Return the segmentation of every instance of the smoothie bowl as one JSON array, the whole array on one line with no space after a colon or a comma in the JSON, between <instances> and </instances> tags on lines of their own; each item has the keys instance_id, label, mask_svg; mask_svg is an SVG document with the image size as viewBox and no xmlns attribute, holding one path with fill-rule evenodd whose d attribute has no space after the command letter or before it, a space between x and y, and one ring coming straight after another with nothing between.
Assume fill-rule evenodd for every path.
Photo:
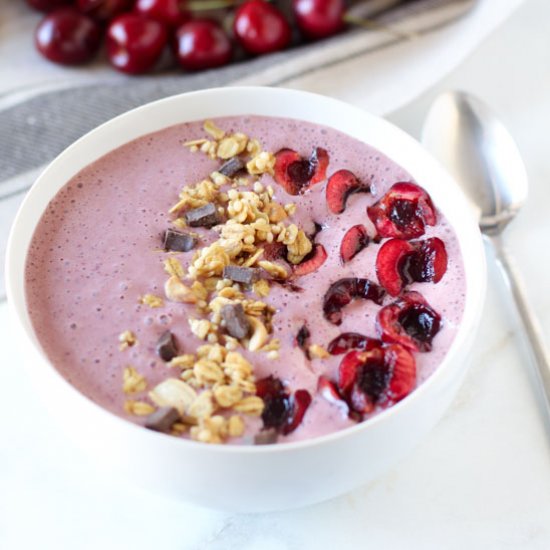
<instances>
[{"instance_id":1,"label":"smoothie bowl","mask_svg":"<svg viewBox=\"0 0 550 550\"><path fill-rule=\"evenodd\" d=\"M485 282L484 258L478 229L458 188L417 142L386 122L338 101L302 92L262 88L231 88L198 92L165 99L124 114L94 130L66 150L42 174L23 203L11 233L7 258L8 295L31 375L45 401L74 439L89 449L114 472L146 487L203 505L238 511L261 511L301 506L336 496L374 478L407 453L438 420L454 396L467 366L469 348L479 322Z\"/></svg>"}]
</instances>

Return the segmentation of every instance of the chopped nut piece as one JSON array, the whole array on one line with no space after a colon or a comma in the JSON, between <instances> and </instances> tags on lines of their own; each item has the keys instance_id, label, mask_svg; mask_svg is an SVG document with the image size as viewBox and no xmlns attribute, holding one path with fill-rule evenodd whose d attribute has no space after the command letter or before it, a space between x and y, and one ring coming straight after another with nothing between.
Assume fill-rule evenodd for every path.
<instances>
[{"instance_id":1,"label":"chopped nut piece","mask_svg":"<svg viewBox=\"0 0 550 550\"><path fill-rule=\"evenodd\" d=\"M151 430L166 433L170 432L174 424L180 420L180 415L176 408L170 407L163 407L149 415L144 426Z\"/></svg>"},{"instance_id":2,"label":"chopped nut piece","mask_svg":"<svg viewBox=\"0 0 550 550\"><path fill-rule=\"evenodd\" d=\"M166 298L173 302L190 303L197 303L197 297L194 292L185 285L178 277L174 275L167 280L164 287Z\"/></svg>"},{"instance_id":3,"label":"chopped nut piece","mask_svg":"<svg viewBox=\"0 0 550 550\"><path fill-rule=\"evenodd\" d=\"M211 120L206 120L203 126L204 130L216 140L220 140L225 137L225 132L221 129Z\"/></svg>"},{"instance_id":4,"label":"chopped nut piece","mask_svg":"<svg viewBox=\"0 0 550 550\"><path fill-rule=\"evenodd\" d=\"M122 351L128 348L133 346L137 343L137 339L132 331L126 330L119 335L119 343L120 341L119 349Z\"/></svg>"},{"instance_id":5,"label":"chopped nut piece","mask_svg":"<svg viewBox=\"0 0 550 550\"><path fill-rule=\"evenodd\" d=\"M313 247L312 243L302 230L299 230L294 241L290 243L287 243L288 253L287 257L290 263L296 264L300 263L311 251Z\"/></svg>"},{"instance_id":6,"label":"chopped nut piece","mask_svg":"<svg viewBox=\"0 0 550 550\"><path fill-rule=\"evenodd\" d=\"M289 274L287 270L281 265L266 260L258 261L258 265L273 277L277 279L284 279L288 278Z\"/></svg>"},{"instance_id":7,"label":"chopped nut piece","mask_svg":"<svg viewBox=\"0 0 550 550\"><path fill-rule=\"evenodd\" d=\"M184 217L187 224L192 227L211 227L218 224L220 220L216 206L209 202L208 204L189 210L184 213Z\"/></svg>"},{"instance_id":8,"label":"chopped nut piece","mask_svg":"<svg viewBox=\"0 0 550 550\"><path fill-rule=\"evenodd\" d=\"M253 416L259 416L262 414L264 407L264 402L260 397L256 396L248 396L243 399L234 405L233 408L235 411L239 412Z\"/></svg>"},{"instance_id":9,"label":"chopped nut piece","mask_svg":"<svg viewBox=\"0 0 550 550\"><path fill-rule=\"evenodd\" d=\"M131 367L126 367L123 372L123 392L127 394L138 393L145 390L147 385L147 382L145 378L137 372L135 368Z\"/></svg>"},{"instance_id":10,"label":"chopped nut piece","mask_svg":"<svg viewBox=\"0 0 550 550\"><path fill-rule=\"evenodd\" d=\"M163 307L164 303L162 299L162 298L159 297L151 294L146 294L139 298L139 302L144 305L146 305L151 308L158 308Z\"/></svg>"},{"instance_id":11,"label":"chopped nut piece","mask_svg":"<svg viewBox=\"0 0 550 550\"><path fill-rule=\"evenodd\" d=\"M267 329L261 321L255 317L251 316L246 316L252 328L252 335L250 338L248 345L248 351L257 351L267 342L268 336Z\"/></svg>"},{"instance_id":12,"label":"chopped nut piece","mask_svg":"<svg viewBox=\"0 0 550 550\"><path fill-rule=\"evenodd\" d=\"M149 392L149 396L154 403L160 407L173 407L177 409L180 415L185 415L191 405L197 398L197 393L191 386L182 380L175 378L168 378L157 385L154 389Z\"/></svg>"},{"instance_id":13,"label":"chopped nut piece","mask_svg":"<svg viewBox=\"0 0 550 550\"><path fill-rule=\"evenodd\" d=\"M207 320L189 319L188 321L192 332L199 338L205 340L211 327L211 323Z\"/></svg>"},{"instance_id":14,"label":"chopped nut piece","mask_svg":"<svg viewBox=\"0 0 550 550\"><path fill-rule=\"evenodd\" d=\"M168 330L163 332L159 338L156 345L156 351L159 356L162 360L167 362L171 360L178 355L177 344L174 335Z\"/></svg>"},{"instance_id":15,"label":"chopped nut piece","mask_svg":"<svg viewBox=\"0 0 550 550\"><path fill-rule=\"evenodd\" d=\"M147 416L151 414L155 411L154 407L148 403L143 401L135 401L129 400L124 403L124 408L127 413L132 414L138 416Z\"/></svg>"},{"instance_id":16,"label":"chopped nut piece","mask_svg":"<svg viewBox=\"0 0 550 550\"><path fill-rule=\"evenodd\" d=\"M242 389L237 386L233 385L222 385L217 387L213 390L215 399L219 406L225 408L230 408L242 399L243 392Z\"/></svg>"},{"instance_id":17,"label":"chopped nut piece","mask_svg":"<svg viewBox=\"0 0 550 550\"><path fill-rule=\"evenodd\" d=\"M280 203L272 202L267 206L267 212L269 219L270 223L278 223L282 221L288 217L288 215L284 207L279 204Z\"/></svg>"},{"instance_id":18,"label":"chopped nut piece","mask_svg":"<svg viewBox=\"0 0 550 550\"><path fill-rule=\"evenodd\" d=\"M242 436L245 430L245 426L244 422L241 417L237 415L232 415L228 420L228 435L231 437L238 437Z\"/></svg>"},{"instance_id":19,"label":"chopped nut piece","mask_svg":"<svg viewBox=\"0 0 550 550\"><path fill-rule=\"evenodd\" d=\"M320 359L324 359L330 357L330 355L327 350L325 350L322 346L315 344L313 344L309 346L308 351L310 355L310 356L315 357Z\"/></svg>"}]
</instances>

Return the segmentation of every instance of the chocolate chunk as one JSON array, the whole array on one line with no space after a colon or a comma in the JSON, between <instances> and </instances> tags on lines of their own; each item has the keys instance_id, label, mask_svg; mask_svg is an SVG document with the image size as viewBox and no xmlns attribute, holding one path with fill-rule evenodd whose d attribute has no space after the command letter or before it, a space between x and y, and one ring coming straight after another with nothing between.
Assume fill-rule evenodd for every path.
<instances>
[{"instance_id":1,"label":"chocolate chunk","mask_svg":"<svg viewBox=\"0 0 550 550\"><path fill-rule=\"evenodd\" d=\"M277 443L276 442L278 438L278 434L277 430L273 428L269 428L261 431L257 433L254 437L254 445L264 445Z\"/></svg>"},{"instance_id":2,"label":"chocolate chunk","mask_svg":"<svg viewBox=\"0 0 550 550\"><path fill-rule=\"evenodd\" d=\"M165 233L164 238L164 249L168 251L174 251L187 252L193 249L196 245L198 241L197 237L188 233L176 231L169 228Z\"/></svg>"},{"instance_id":3,"label":"chocolate chunk","mask_svg":"<svg viewBox=\"0 0 550 550\"><path fill-rule=\"evenodd\" d=\"M204 206L190 210L184 213L184 217L187 224L192 227L211 227L218 224L220 221L217 209L215 205L211 203Z\"/></svg>"},{"instance_id":4,"label":"chocolate chunk","mask_svg":"<svg viewBox=\"0 0 550 550\"><path fill-rule=\"evenodd\" d=\"M235 282L249 285L255 283L259 278L259 270L255 268L235 266L225 266L223 272L223 278L230 279Z\"/></svg>"},{"instance_id":5,"label":"chocolate chunk","mask_svg":"<svg viewBox=\"0 0 550 550\"><path fill-rule=\"evenodd\" d=\"M231 336L240 340L247 337L250 332L251 326L246 316L242 305L240 303L236 304L228 304L224 306L220 312L225 323L227 333Z\"/></svg>"},{"instance_id":6,"label":"chocolate chunk","mask_svg":"<svg viewBox=\"0 0 550 550\"><path fill-rule=\"evenodd\" d=\"M167 362L169 361L178 355L177 346L175 338L173 334L169 331L165 331L159 338L156 345L156 351L160 358Z\"/></svg>"},{"instance_id":7,"label":"chocolate chunk","mask_svg":"<svg viewBox=\"0 0 550 550\"><path fill-rule=\"evenodd\" d=\"M218 172L228 177L233 177L237 173L243 169L245 165L243 161L238 157L233 157L224 163L220 168Z\"/></svg>"},{"instance_id":8,"label":"chocolate chunk","mask_svg":"<svg viewBox=\"0 0 550 550\"><path fill-rule=\"evenodd\" d=\"M174 423L180 420L179 412L174 407L162 407L157 410L148 416L145 423L145 427L154 431L168 433L172 427Z\"/></svg>"}]
</instances>

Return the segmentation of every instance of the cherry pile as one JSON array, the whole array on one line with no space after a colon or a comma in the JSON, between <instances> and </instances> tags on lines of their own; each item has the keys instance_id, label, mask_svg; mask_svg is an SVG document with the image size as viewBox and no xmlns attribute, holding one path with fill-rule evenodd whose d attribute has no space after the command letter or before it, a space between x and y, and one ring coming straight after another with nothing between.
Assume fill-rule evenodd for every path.
<instances>
[{"instance_id":1,"label":"cherry pile","mask_svg":"<svg viewBox=\"0 0 550 550\"><path fill-rule=\"evenodd\" d=\"M285 49L300 40L314 40L331 36L345 27L345 0L286 0L287 7L283 1L267 0L25 0L32 8L47 13L35 30L35 44L39 52L51 62L68 65L84 64L95 58L104 43L108 60L115 69L128 74L141 74L152 70L158 65L166 50L170 50L174 59L184 70L195 71L223 66L238 58L265 54Z\"/></svg>"},{"instance_id":2,"label":"cherry pile","mask_svg":"<svg viewBox=\"0 0 550 550\"><path fill-rule=\"evenodd\" d=\"M322 375L318 382L318 393L354 420L360 421L377 407L385 408L401 400L415 388L417 374L414 354L431 352L433 340L441 328L442 318L419 292L406 289L412 283L438 283L445 274L448 260L444 242L437 237L424 238L428 227L437 225L437 213L429 195L422 187L410 182L397 182L376 202L366 207L364 221L370 228L361 223L350 226L343 236L339 251L341 265L350 262L372 243L379 245L376 251L376 282L362 277L345 277L329 283L321 305L325 319L334 326L342 324L346 307L356 300L368 300L379 306L376 317L376 336L372 337L356 332L344 332L328 343L327 350L330 355L344 355L339 365L336 381ZM344 216L349 196L358 193L371 194L371 185L359 179L348 169L339 169L327 177L330 159L327 151L317 146L307 159L287 147L276 153L274 179L289 195L301 195L309 192L313 186L326 181L324 190L327 209L330 213ZM300 416L310 401L292 409L292 398L279 386L278 400L266 408L269 417L278 415L281 425ZM293 267L293 278L311 274L322 267L328 256L324 246L315 242L317 227L316 232L310 239L314 244L311 253L299 264ZM295 336L295 345L303 351L307 359L312 359L307 347L312 333L305 323ZM274 422L264 418L264 425L269 428Z\"/></svg>"}]
</instances>

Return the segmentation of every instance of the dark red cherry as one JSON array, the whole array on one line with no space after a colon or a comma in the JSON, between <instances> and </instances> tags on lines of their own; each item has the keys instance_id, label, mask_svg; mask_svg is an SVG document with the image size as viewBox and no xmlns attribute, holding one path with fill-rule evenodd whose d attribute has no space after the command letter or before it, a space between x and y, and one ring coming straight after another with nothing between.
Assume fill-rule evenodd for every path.
<instances>
[{"instance_id":1,"label":"dark red cherry","mask_svg":"<svg viewBox=\"0 0 550 550\"><path fill-rule=\"evenodd\" d=\"M330 342L327 348L328 352L333 355L339 355L353 349L364 351L373 349L376 347L382 345L380 341L363 335L359 333L351 332L346 332L341 334Z\"/></svg>"},{"instance_id":2,"label":"dark red cherry","mask_svg":"<svg viewBox=\"0 0 550 550\"><path fill-rule=\"evenodd\" d=\"M367 208L367 214L376 227L379 236L383 238L390 237L405 239L411 239L424 235L426 225L434 226L436 222L436 212L430 197L426 191L418 185L407 182L400 182L393 185L383 197L372 206Z\"/></svg>"},{"instance_id":3,"label":"dark red cherry","mask_svg":"<svg viewBox=\"0 0 550 550\"><path fill-rule=\"evenodd\" d=\"M28 5L37 10L47 13L64 6L72 4L74 0L26 0Z\"/></svg>"},{"instance_id":4,"label":"dark red cherry","mask_svg":"<svg viewBox=\"0 0 550 550\"><path fill-rule=\"evenodd\" d=\"M204 19L202 20L194 20L184 24L177 29L175 37L176 43L176 56L179 63L185 70L202 70L221 66L226 64L231 60L232 52L231 42L221 27L214 21Z\"/></svg>"},{"instance_id":5,"label":"dark red cherry","mask_svg":"<svg viewBox=\"0 0 550 550\"><path fill-rule=\"evenodd\" d=\"M294 267L293 272L295 276L302 276L307 275L316 271L324 264L328 256L324 247L320 244L315 244L310 254L304 258L302 262Z\"/></svg>"},{"instance_id":6,"label":"dark red cherry","mask_svg":"<svg viewBox=\"0 0 550 550\"><path fill-rule=\"evenodd\" d=\"M39 24L35 31L35 43L37 48L44 57L56 63L69 65L86 63L96 55L101 43L101 30L97 23L87 16L80 13L74 8L60 8L46 16Z\"/></svg>"},{"instance_id":7,"label":"dark red cherry","mask_svg":"<svg viewBox=\"0 0 550 550\"><path fill-rule=\"evenodd\" d=\"M344 0L294 0L292 5L297 24L303 34L310 38L323 38L334 34L340 31L344 26L344 18L345 4Z\"/></svg>"},{"instance_id":8,"label":"dark red cherry","mask_svg":"<svg viewBox=\"0 0 550 550\"><path fill-rule=\"evenodd\" d=\"M281 11L273 5L263 0L247 0L236 11L233 29L236 38L246 51L252 54L264 54L284 49L290 43L291 33L289 25Z\"/></svg>"},{"instance_id":9,"label":"dark red cherry","mask_svg":"<svg viewBox=\"0 0 550 550\"><path fill-rule=\"evenodd\" d=\"M107 54L112 65L119 71L130 74L138 74L146 72L154 66L160 57L167 42L167 32L164 25L155 20L148 19L138 14L131 13L119 16L110 23L107 33Z\"/></svg>"},{"instance_id":10,"label":"dark red cherry","mask_svg":"<svg viewBox=\"0 0 550 550\"><path fill-rule=\"evenodd\" d=\"M301 423L307 410L312 402L312 398L310 394L307 390L301 389L295 392L291 399L291 412L285 424L282 429L282 434L287 435L295 430Z\"/></svg>"},{"instance_id":11,"label":"dark red cherry","mask_svg":"<svg viewBox=\"0 0 550 550\"><path fill-rule=\"evenodd\" d=\"M279 150L276 154L276 160L274 168L274 178L276 182L284 188L286 192L292 195L298 195L326 178L326 172L329 162L329 156L327 151L319 147L315 147L312 152L309 159L303 158L295 151L287 148Z\"/></svg>"},{"instance_id":12,"label":"dark red cherry","mask_svg":"<svg viewBox=\"0 0 550 550\"><path fill-rule=\"evenodd\" d=\"M382 308L377 315L377 329L384 342L397 343L413 351L430 351L433 339L440 329L441 323L441 317L418 292L406 292L395 302Z\"/></svg>"},{"instance_id":13,"label":"dark red cherry","mask_svg":"<svg viewBox=\"0 0 550 550\"><path fill-rule=\"evenodd\" d=\"M370 191L370 185L361 182L350 170L341 169L330 176L325 189L327 205L330 211L336 214L344 213L348 197L352 194L361 192L365 193Z\"/></svg>"},{"instance_id":14,"label":"dark red cherry","mask_svg":"<svg viewBox=\"0 0 550 550\"><path fill-rule=\"evenodd\" d=\"M80 11L100 21L108 21L120 14L130 10L132 8L133 0L78 0L77 4Z\"/></svg>"},{"instance_id":15,"label":"dark red cherry","mask_svg":"<svg viewBox=\"0 0 550 550\"><path fill-rule=\"evenodd\" d=\"M154 19L172 28L178 27L189 20L191 16L190 12L184 9L182 0L136 0L134 9L137 12L149 18Z\"/></svg>"},{"instance_id":16,"label":"dark red cherry","mask_svg":"<svg viewBox=\"0 0 550 550\"><path fill-rule=\"evenodd\" d=\"M346 263L353 259L356 255L368 245L369 241L366 228L361 224L353 226L347 231L342 240L340 247L340 255L342 263Z\"/></svg>"},{"instance_id":17,"label":"dark red cherry","mask_svg":"<svg viewBox=\"0 0 550 550\"><path fill-rule=\"evenodd\" d=\"M380 286L367 279L359 278L344 278L337 281L331 285L325 294L323 301L323 310L325 318L330 322L337 325L341 324L342 320L342 309L356 298L363 299L368 299L379 305L381 305L385 292Z\"/></svg>"}]
</instances>

